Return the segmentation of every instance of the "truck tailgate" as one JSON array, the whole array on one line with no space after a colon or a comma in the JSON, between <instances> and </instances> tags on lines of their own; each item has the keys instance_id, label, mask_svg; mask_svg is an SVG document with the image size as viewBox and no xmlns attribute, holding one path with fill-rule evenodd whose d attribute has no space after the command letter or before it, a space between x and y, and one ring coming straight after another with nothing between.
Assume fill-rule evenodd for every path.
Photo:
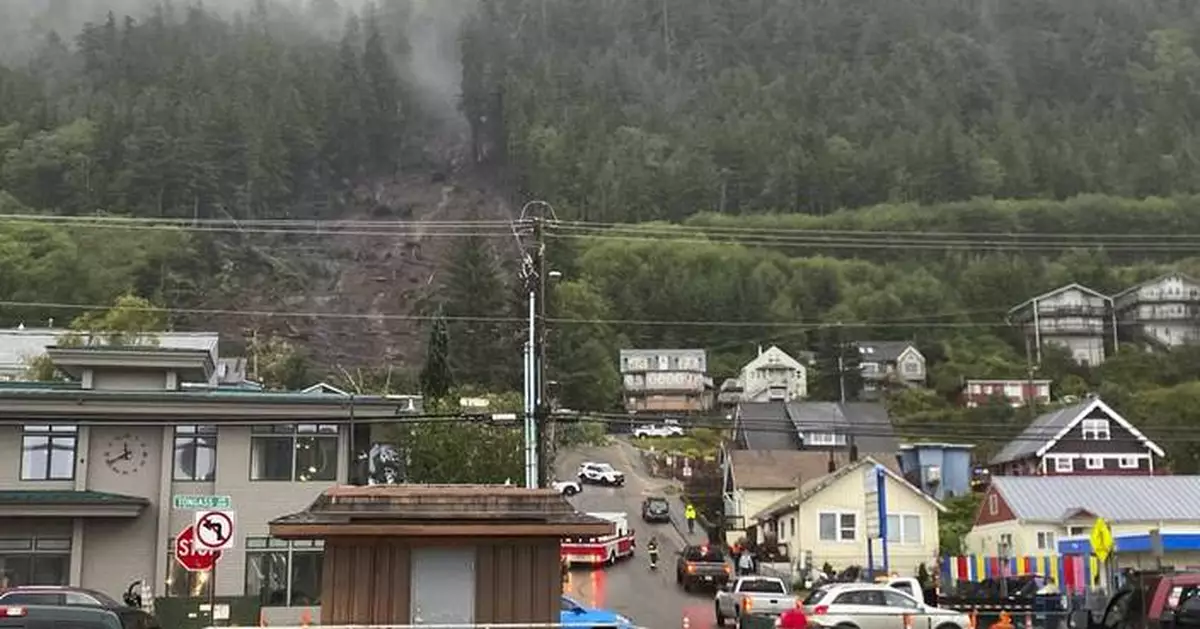
<instances>
[{"instance_id":1,"label":"truck tailgate","mask_svg":"<svg viewBox=\"0 0 1200 629\"><path fill-rule=\"evenodd\" d=\"M771 594L753 593L741 595L750 601L750 612L755 614L778 615L788 610L793 609L796 605L796 601L795 597L781 594Z\"/></svg>"}]
</instances>

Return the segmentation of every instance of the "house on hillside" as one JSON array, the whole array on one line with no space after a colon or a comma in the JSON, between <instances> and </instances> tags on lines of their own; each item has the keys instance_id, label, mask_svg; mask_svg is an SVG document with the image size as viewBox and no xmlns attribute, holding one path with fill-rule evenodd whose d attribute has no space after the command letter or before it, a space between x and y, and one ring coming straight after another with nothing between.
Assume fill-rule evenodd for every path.
<instances>
[{"instance_id":1,"label":"house on hillside","mask_svg":"<svg viewBox=\"0 0 1200 629\"><path fill-rule=\"evenodd\" d=\"M883 452L894 455L898 445L892 424L884 406L876 403L794 402L739 403L734 415L735 441L739 448L751 450L850 450L852 444L861 452Z\"/></svg>"},{"instance_id":2,"label":"house on hillside","mask_svg":"<svg viewBox=\"0 0 1200 629\"><path fill-rule=\"evenodd\" d=\"M1113 303L1122 332L1132 340L1145 342L1160 347L1170 347L1200 342L1200 281L1178 272L1173 272L1134 286L1114 296Z\"/></svg>"},{"instance_id":3,"label":"house on hillside","mask_svg":"<svg viewBox=\"0 0 1200 629\"><path fill-rule=\"evenodd\" d=\"M916 574L922 563L929 564L939 551L939 515L947 510L941 504L904 479L893 467L869 457L842 465L823 475L803 481L752 516L749 522L752 528L775 532L795 564L821 566L826 563L838 570L854 565L869 566L868 544L872 544L875 565L880 566L882 553L879 541L868 538L880 521L879 495L866 489L876 485L876 468L884 467L884 494L889 570L907 575Z\"/></svg>"},{"instance_id":4,"label":"house on hillside","mask_svg":"<svg viewBox=\"0 0 1200 629\"><path fill-rule=\"evenodd\" d=\"M789 492L795 490L806 482L822 477L851 462L850 453L830 451L823 452L786 450L727 450L721 452L723 482L722 493L728 543L733 543L742 537L761 540L761 531L749 526L748 518ZM893 454L881 453L876 455L876 459L898 470Z\"/></svg>"},{"instance_id":5,"label":"house on hillside","mask_svg":"<svg viewBox=\"0 0 1200 629\"><path fill-rule=\"evenodd\" d=\"M622 349L619 356L622 378L625 407L628 412L673 413L705 412L712 408L713 397L712 382L706 373L707 367L706 352L702 349Z\"/></svg>"},{"instance_id":6,"label":"house on hillside","mask_svg":"<svg viewBox=\"0 0 1200 629\"><path fill-rule=\"evenodd\" d=\"M1164 451L1123 417L1099 398L1091 398L1078 403L1045 413L1037 418L1019 435L988 462L992 476L1063 475L1155 475L1157 458L1165 457Z\"/></svg>"},{"instance_id":7,"label":"house on hillside","mask_svg":"<svg viewBox=\"0 0 1200 629\"><path fill-rule=\"evenodd\" d=\"M798 400L807 397L807 367L776 346L772 346L765 351L760 349L759 354L742 368L738 380L742 393L742 401L748 402L787 401Z\"/></svg>"},{"instance_id":8,"label":"house on hillside","mask_svg":"<svg viewBox=\"0 0 1200 629\"><path fill-rule=\"evenodd\" d=\"M1040 405L1048 405L1051 401L1051 380L1007 379L967 379L964 385L961 398L964 407L973 408L986 404L995 399L1001 399L1013 407L1022 407L1032 401Z\"/></svg>"},{"instance_id":9,"label":"house on hillside","mask_svg":"<svg viewBox=\"0 0 1200 629\"><path fill-rule=\"evenodd\" d=\"M867 400L875 400L880 398L889 387L920 387L925 385L927 374L925 357L912 343L901 341L863 341L855 343L860 355L860 368L863 380L862 399Z\"/></svg>"},{"instance_id":10,"label":"house on hillside","mask_svg":"<svg viewBox=\"0 0 1200 629\"><path fill-rule=\"evenodd\" d=\"M1094 477L1062 476L1026 476L1021 477L995 477L983 498L973 527L964 540L964 554L1026 556L1092 553L1087 540L1097 518L1103 518L1111 528L1115 543L1115 556L1120 567L1156 565L1150 551L1149 532L1158 528L1164 541L1164 563L1181 568L1200 565L1200 476L1116 476Z\"/></svg>"},{"instance_id":11,"label":"house on hillside","mask_svg":"<svg viewBox=\"0 0 1200 629\"><path fill-rule=\"evenodd\" d=\"M1009 320L1021 327L1029 345L1036 354L1036 363L1041 364L1042 348L1051 343L1065 347L1075 361L1085 366L1102 364L1106 355L1105 344L1109 341L1117 342L1117 324L1110 297L1088 287L1073 283L1034 297L1009 310Z\"/></svg>"}]
</instances>

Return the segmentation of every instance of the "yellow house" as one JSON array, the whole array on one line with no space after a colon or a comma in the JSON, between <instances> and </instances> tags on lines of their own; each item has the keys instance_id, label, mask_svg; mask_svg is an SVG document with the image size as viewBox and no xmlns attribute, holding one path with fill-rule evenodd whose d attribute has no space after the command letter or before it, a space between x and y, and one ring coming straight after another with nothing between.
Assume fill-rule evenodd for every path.
<instances>
[{"instance_id":1,"label":"yellow house","mask_svg":"<svg viewBox=\"0 0 1200 629\"><path fill-rule=\"evenodd\" d=\"M1151 553L1150 532L1157 529L1163 546L1162 564L1180 569L1200 569L1200 476L1166 475L1160 476L995 476L981 503L974 526L964 540L964 554L992 556L1035 556L1069 554L1091 554L1089 536L1097 518L1103 518L1112 529L1117 567L1156 568L1159 559Z\"/></svg>"},{"instance_id":2,"label":"yellow house","mask_svg":"<svg viewBox=\"0 0 1200 629\"><path fill-rule=\"evenodd\" d=\"M882 470L883 478L889 572L914 576L923 562L933 572L939 548L939 514L945 511L945 507L919 490L891 468L869 456L801 484L758 512L751 520L756 525L776 532L779 542L785 545L794 564L802 567L808 560L816 569L828 562L836 571L852 566L868 566L869 547L873 566L883 566L882 545L878 537L880 516L877 474Z\"/></svg>"}]
</instances>

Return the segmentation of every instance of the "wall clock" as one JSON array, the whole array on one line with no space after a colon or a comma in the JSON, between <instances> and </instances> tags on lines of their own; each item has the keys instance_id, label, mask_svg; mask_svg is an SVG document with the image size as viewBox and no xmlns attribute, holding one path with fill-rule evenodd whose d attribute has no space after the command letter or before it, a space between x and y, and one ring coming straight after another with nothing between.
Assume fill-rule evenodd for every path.
<instances>
[{"instance_id":1,"label":"wall clock","mask_svg":"<svg viewBox=\"0 0 1200 629\"><path fill-rule=\"evenodd\" d=\"M146 464L148 460L149 450L145 442L138 436L126 433L109 441L103 454L105 463L115 474L128 475L141 470Z\"/></svg>"}]
</instances>

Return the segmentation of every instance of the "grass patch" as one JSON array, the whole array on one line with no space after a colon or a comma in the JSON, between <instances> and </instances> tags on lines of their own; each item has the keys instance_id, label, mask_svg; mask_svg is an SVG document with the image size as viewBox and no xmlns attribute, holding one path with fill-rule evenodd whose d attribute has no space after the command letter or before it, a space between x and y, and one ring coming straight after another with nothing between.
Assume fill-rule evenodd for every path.
<instances>
[{"instance_id":1,"label":"grass patch","mask_svg":"<svg viewBox=\"0 0 1200 629\"><path fill-rule=\"evenodd\" d=\"M709 428L695 428L687 435L676 437L646 438L636 438L632 440L633 444L641 449L652 451L683 455L695 458L703 458L716 455L723 440L722 431Z\"/></svg>"}]
</instances>

